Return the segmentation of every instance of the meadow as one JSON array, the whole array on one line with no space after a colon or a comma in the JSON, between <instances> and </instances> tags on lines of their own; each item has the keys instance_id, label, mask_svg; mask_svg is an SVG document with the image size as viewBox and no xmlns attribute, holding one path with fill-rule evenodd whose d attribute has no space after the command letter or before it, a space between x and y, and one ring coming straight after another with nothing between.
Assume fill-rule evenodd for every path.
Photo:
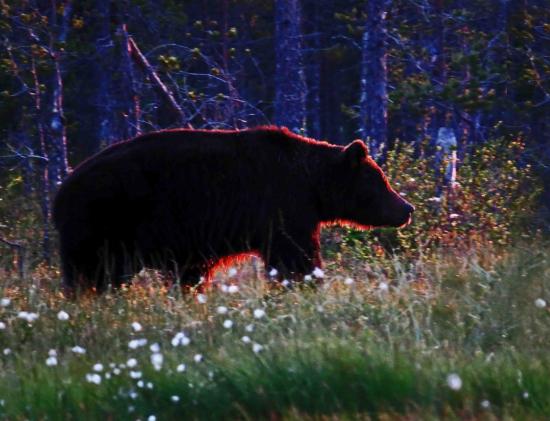
<instances>
[{"instance_id":1,"label":"meadow","mask_svg":"<svg viewBox=\"0 0 550 421\"><path fill-rule=\"evenodd\" d=\"M348 255L327 262L327 267L296 288L284 289L264 277L257 261L220 272L208 292L183 293L178 286L167 287L156 272L142 271L126 289L96 297L84 296L68 301L59 289L59 273L40 267L25 279L3 278L0 294L0 417L7 419L158 419L546 419L550 411L550 318L549 303L550 250L544 247L516 246L497 251L487 248L454 255L447 253L435 259L404 260L396 257L368 262Z\"/></svg>"}]
</instances>

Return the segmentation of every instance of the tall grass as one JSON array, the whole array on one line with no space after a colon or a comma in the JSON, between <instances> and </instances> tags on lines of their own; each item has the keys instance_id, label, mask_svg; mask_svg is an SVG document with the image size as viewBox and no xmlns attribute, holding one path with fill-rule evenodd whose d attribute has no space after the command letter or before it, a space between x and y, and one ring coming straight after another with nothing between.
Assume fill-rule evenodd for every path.
<instances>
[{"instance_id":1,"label":"tall grass","mask_svg":"<svg viewBox=\"0 0 550 421\"><path fill-rule=\"evenodd\" d=\"M2 280L0 296L9 299L2 302L0 340L0 416L9 419L147 419L150 415L160 419L313 419L327 415L339 418L488 419L511 417L515 419L545 419L550 413L550 313L545 303L549 301L550 251L516 248L505 253L473 252L467 255L409 262L397 259L381 264L335 262L328 265L322 284L284 291L257 277L248 265L238 268L236 273L218 275L217 286L203 296L181 293L177 287L166 289L152 272L140 274L131 288L97 297L81 297L71 302L58 291L58 274L40 270L24 281L7 277ZM39 317L30 323L20 311L36 313ZM132 340L146 339L148 344L134 348ZM85 349L85 355L71 349L77 345Z\"/></svg>"}]
</instances>

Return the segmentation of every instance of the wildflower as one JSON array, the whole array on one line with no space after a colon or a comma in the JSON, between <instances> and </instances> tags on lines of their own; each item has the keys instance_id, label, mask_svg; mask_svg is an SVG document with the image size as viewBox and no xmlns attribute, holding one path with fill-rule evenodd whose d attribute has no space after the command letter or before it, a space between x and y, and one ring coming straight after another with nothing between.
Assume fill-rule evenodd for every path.
<instances>
[{"instance_id":1,"label":"wildflower","mask_svg":"<svg viewBox=\"0 0 550 421\"><path fill-rule=\"evenodd\" d=\"M528 399L529 397L529 393L526 391L524 391L522 395L522 396L524 399Z\"/></svg>"},{"instance_id":2,"label":"wildflower","mask_svg":"<svg viewBox=\"0 0 550 421\"><path fill-rule=\"evenodd\" d=\"M222 284L221 287L220 286L222 292L227 293L228 291L228 286L226 284Z\"/></svg>"},{"instance_id":3,"label":"wildflower","mask_svg":"<svg viewBox=\"0 0 550 421\"><path fill-rule=\"evenodd\" d=\"M196 363L202 362L203 358L202 354L195 354L193 358Z\"/></svg>"},{"instance_id":4,"label":"wildflower","mask_svg":"<svg viewBox=\"0 0 550 421\"><path fill-rule=\"evenodd\" d=\"M107 372L106 374L105 372L105 379L110 379L111 377L111 373Z\"/></svg>"},{"instance_id":5,"label":"wildflower","mask_svg":"<svg viewBox=\"0 0 550 421\"><path fill-rule=\"evenodd\" d=\"M72 346L71 350L73 353L80 354L85 354L86 352L85 348L77 345L73 347Z\"/></svg>"},{"instance_id":6,"label":"wildflower","mask_svg":"<svg viewBox=\"0 0 550 421\"><path fill-rule=\"evenodd\" d=\"M131 413L135 411L135 407L133 405L129 405L131 406L128 406L128 412Z\"/></svg>"},{"instance_id":7,"label":"wildflower","mask_svg":"<svg viewBox=\"0 0 550 421\"><path fill-rule=\"evenodd\" d=\"M234 277L236 276L238 272L236 268L233 267L229 269L228 274L229 277Z\"/></svg>"},{"instance_id":8,"label":"wildflower","mask_svg":"<svg viewBox=\"0 0 550 421\"><path fill-rule=\"evenodd\" d=\"M144 383L143 380L139 380L137 383L137 385L139 388L143 388L144 387Z\"/></svg>"},{"instance_id":9,"label":"wildflower","mask_svg":"<svg viewBox=\"0 0 550 421\"><path fill-rule=\"evenodd\" d=\"M217 313L221 315L226 314L228 311L227 307L223 306L218 306L216 310Z\"/></svg>"},{"instance_id":10,"label":"wildflower","mask_svg":"<svg viewBox=\"0 0 550 421\"><path fill-rule=\"evenodd\" d=\"M129 368L134 368L137 364L137 360L135 358L131 358L126 362L126 366Z\"/></svg>"},{"instance_id":11,"label":"wildflower","mask_svg":"<svg viewBox=\"0 0 550 421\"><path fill-rule=\"evenodd\" d=\"M4 322L0 322L0 330L2 330L6 329L6 324Z\"/></svg>"},{"instance_id":12,"label":"wildflower","mask_svg":"<svg viewBox=\"0 0 550 421\"><path fill-rule=\"evenodd\" d=\"M244 336L241 338L242 342L246 343L250 343L251 341L250 337L245 335L246 336Z\"/></svg>"},{"instance_id":13,"label":"wildflower","mask_svg":"<svg viewBox=\"0 0 550 421\"><path fill-rule=\"evenodd\" d=\"M223 327L227 329L230 329L233 325L233 321L228 319L223 322Z\"/></svg>"},{"instance_id":14,"label":"wildflower","mask_svg":"<svg viewBox=\"0 0 550 421\"><path fill-rule=\"evenodd\" d=\"M45 362L47 366L56 366L58 363L56 356L49 356L46 360L46 362Z\"/></svg>"},{"instance_id":15,"label":"wildflower","mask_svg":"<svg viewBox=\"0 0 550 421\"><path fill-rule=\"evenodd\" d=\"M314 271L311 273L317 278L323 278L324 276L324 272L321 268L317 267L315 267Z\"/></svg>"},{"instance_id":16,"label":"wildflower","mask_svg":"<svg viewBox=\"0 0 550 421\"><path fill-rule=\"evenodd\" d=\"M309 275L305 275L304 277L304 281L309 282L312 280L312 276L308 274Z\"/></svg>"},{"instance_id":17,"label":"wildflower","mask_svg":"<svg viewBox=\"0 0 550 421\"><path fill-rule=\"evenodd\" d=\"M3 350L3 354L6 356L11 354L12 352L10 348L6 348Z\"/></svg>"},{"instance_id":18,"label":"wildflower","mask_svg":"<svg viewBox=\"0 0 550 421\"><path fill-rule=\"evenodd\" d=\"M545 308L546 306L546 301L544 299L540 298L539 298L535 300L535 306L538 308Z\"/></svg>"},{"instance_id":19,"label":"wildflower","mask_svg":"<svg viewBox=\"0 0 550 421\"><path fill-rule=\"evenodd\" d=\"M24 311L20 311L17 316L17 317L25 320L29 323L31 323L36 320L38 319L38 314L30 312Z\"/></svg>"},{"instance_id":20,"label":"wildflower","mask_svg":"<svg viewBox=\"0 0 550 421\"><path fill-rule=\"evenodd\" d=\"M278 272L278 270L274 268L272 268L269 273L270 278L271 277L273 277L277 276Z\"/></svg>"},{"instance_id":21,"label":"wildflower","mask_svg":"<svg viewBox=\"0 0 550 421\"><path fill-rule=\"evenodd\" d=\"M178 332L173 338L171 341L172 346L176 347L177 346L181 345L186 346L190 343L190 339L186 336L184 332Z\"/></svg>"},{"instance_id":22,"label":"wildflower","mask_svg":"<svg viewBox=\"0 0 550 421\"><path fill-rule=\"evenodd\" d=\"M162 368L162 366L164 359L162 354L158 353L153 353L150 358L151 362L157 372L158 371Z\"/></svg>"},{"instance_id":23,"label":"wildflower","mask_svg":"<svg viewBox=\"0 0 550 421\"><path fill-rule=\"evenodd\" d=\"M138 395L135 391L130 391L128 394L128 395L131 399L135 399L139 396Z\"/></svg>"},{"instance_id":24,"label":"wildflower","mask_svg":"<svg viewBox=\"0 0 550 421\"><path fill-rule=\"evenodd\" d=\"M130 371L129 374L130 378L135 379L140 379L142 376L142 372L140 371Z\"/></svg>"},{"instance_id":25,"label":"wildflower","mask_svg":"<svg viewBox=\"0 0 550 421\"><path fill-rule=\"evenodd\" d=\"M0 306L2 307L6 307L10 305L11 303L11 299L9 298L3 297L5 298L0 299Z\"/></svg>"},{"instance_id":26,"label":"wildflower","mask_svg":"<svg viewBox=\"0 0 550 421\"><path fill-rule=\"evenodd\" d=\"M147 389L148 389L152 390L153 388L154 387L152 382L148 382L146 385Z\"/></svg>"},{"instance_id":27,"label":"wildflower","mask_svg":"<svg viewBox=\"0 0 550 421\"><path fill-rule=\"evenodd\" d=\"M180 373L185 371L186 369L186 365L182 363L177 366L176 371Z\"/></svg>"},{"instance_id":28,"label":"wildflower","mask_svg":"<svg viewBox=\"0 0 550 421\"><path fill-rule=\"evenodd\" d=\"M62 310L58 312L57 315L58 320L63 321L67 321L69 318L69 314L66 312Z\"/></svg>"},{"instance_id":29,"label":"wildflower","mask_svg":"<svg viewBox=\"0 0 550 421\"><path fill-rule=\"evenodd\" d=\"M385 293L389 291L389 285L385 282L380 282L379 287L380 292Z\"/></svg>"},{"instance_id":30,"label":"wildflower","mask_svg":"<svg viewBox=\"0 0 550 421\"><path fill-rule=\"evenodd\" d=\"M460 390L462 386L462 380L459 375L455 373L450 373L447 377L446 381L449 388L456 391Z\"/></svg>"},{"instance_id":31,"label":"wildflower","mask_svg":"<svg viewBox=\"0 0 550 421\"><path fill-rule=\"evenodd\" d=\"M156 421L156 416L154 415L150 415L147 419L147 421Z\"/></svg>"},{"instance_id":32,"label":"wildflower","mask_svg":"<svg viewBox=\"0 0 550 421\"><path fill-rule=\"evenodd\" d=\"M230 285L228 288L228 293L233 294L238 292L239 291L239 287L236 285Z\"/></svg>"},{"instance_id":33,"label":"wildflower","mask_svg":"<svg viewBox=\"0 0 550 421\"><path fill-rule=\"evenodd\" d=\"M147 339L143 338L141 339L134 339L130 341L129 340L128 347L131 349L136 349L139 347L145 346L147 343Z\"/></svg>"},{"instance_id":34,"label":"wildflower","mask_svg":"<svg viewBox=\"0 0 550 421\"><path fill-rule=\"evenodd\" d=\"M285 279L281 282L281 283L284 288L285 286L285 288L290 286L290 284L291 284L289 280Z\"/></svg>"},{"instance_id":35,"label":"wildflower","mask_svg":"<svg viewBox=\"0 0 550 421\"><path fill-rule=\"evenodd\" d=\"M133 321L135 322L132 322L131 326L134 332L139 332L143 330L142 326L139 322Z\"/></svg>"},{"instance_id":36,"label":"wildflower","mask_svg":"<svg viewBox=\"0 0 550 421\"><path fill-rule=\"evenodd\" d=\"M490 407L490 401L486 400L483 400L481 403L481 407L485 409L489 409Z\"/></svg>"},{"instance_id":37,"label":"wildflower","mask_svg":"<svg viewBox=\"0 0 550 421\"><path fill-rule=\"evenodd\" d=\"M176 403L180 401L180 397L176 395L172 395L171 398L170 398L172 402Z\"/></svg>"},{"instance_id":38,"label":"wildflower","mask_svg":"<svg viewBox=\"0 0 550 421\"><path fill-rule=\"evenodd\" d=\"M203 304L205 304L207 301L207 296L204 294L197 294L197 299L198 303Z\"/></svg>"},{"instance_id":39,"label":"wildflower","mask_svg":"<svg viewBox=\"0 0 550 421\"><path fill-rule=\"evenodd\" d=\"M100 384L102 379L100 375L96 373L89 373L85 375L86 379L89 383L93 383L97 385L99 385Z\"/></svg>"},{"instance_id":40,"label":"wildflower","mask_svg":"<svg viewBox=\"0 0 550 421\"><path fill-rule=\"evenodd\" d=\"M261 344L255 343L254 343L252 348L254 353L258 353L262 351L264 348Z\"/></svg>"},{"instance_id":41,"label":"wildflower","mask_svg":"<svg viewBox=\"0 0 550 421\"><path fill-rule=\"evenodd\" d=\"M245 327L245 331L250 333L254 331L254 324L249 324Z\"/></svg>"},{"instance_id":42,"label":"wildflower","mask_svg":"<svg viewBox=\"0 0 550 421\"><path fill-rule=\"evenodd\" d=\"M158 353L160 351L160 347L158 343L154 343L150 345L150 348L151 352L156 353Z\"/></svg>"},{"instance_id":43,"label":"wildflower","mask_svg":"<svg viewBox=\"0 0 550 421\"><path fill-rule=\"evenodd\" d=\"M99 363L97 363L93 366L93 370L97 372L99 372L103 371L104 367L103 368L103 364Z\"/></svg>"},{"instance_id":44,"label":"wildflower","mask_svg":"<svg viewBox=\"0 0 550 421\"><path fill-rule=\"evenodd\" d=\"M120 369L115 367L113 370L113 374L115 375L119 375L121 372L121 370Z\"/></svg>"},{"instance_id":45,"label":"wildflower","mask_svg":"<svg viewBox=\"0 0 550 421\"><path fill-rule=\"evenodd\" d=\"M351 285L355 282L354 281L352 278L348 277L344 280L345 285Z\"/></svg>"},{"instance_id":46,"label":"wildflower","mask_svg":"<svg viewBox=\"0 0 550 421\"><path fill-rule=\"evenodd\" d=\"M316 305L316 309L319 313L323 313L324 311L324 307L322 305L318 305L317 307Z\"/></svg>"},{"instance_id":47,"label":"wildflower","mask_svg":"<svg viewBox=\"0 0 550 421\"><path fill-rule=\"evenodd\" d=\"M427 200L427 201L436 203L440 203L441 202L441 198L439 197L432 197L428 199Z\"/></svg>"},{"instance_id":48,"label":"wildflower","mask_svg":"<svg viewBox=\"0 0 550 421\"><path fill-rule=\"evenodd\" d=\"M54 349L50 349L48 352L48 356L52 357L56 357L57 355L57 351Z\"/></svg>"},{"instance_id":49,"label":"wildflower","mask_svg":"<svg viewBox=\"0 0 550 421\"><path fill-rule=\"evenodd\" d=\"M451 213L449 216L450 219L457 219L461 216L459 214L455 213Z\"/></svg>"},{"instance_id":50,"label":"wildflower","mask_svg":"<svg viewBox=\"0 0 550 421\"><path fill-rule=\"evenodd\" d=\"M254 318L259 319L265 316L266 313L265 312L263 309L255 309L253 313L254 317Z\"/></svg>"}]
</instances>

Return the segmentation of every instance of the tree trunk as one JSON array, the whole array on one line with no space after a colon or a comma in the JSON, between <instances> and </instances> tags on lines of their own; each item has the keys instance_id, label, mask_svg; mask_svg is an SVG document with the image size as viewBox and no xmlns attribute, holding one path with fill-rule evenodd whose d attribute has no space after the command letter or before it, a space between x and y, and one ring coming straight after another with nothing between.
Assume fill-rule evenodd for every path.
<instances>
[{"instance_id":1,"label":"tree trunk","mask_svg":"<svg viewBox=\"0 0 550 421\"><path fill-rule=\"evenodd\" d=\"M63 48L66 42L72 10L72 3L68 1L63 4L61 22L58 23L58 6L57 1L53 0L51 6L51 19L50 54L53 60L54 72L51 82L51 100L49 112L47 116L48 130L47 129L50 151L49 155L50 161L50 183L54 186L59 185L68 173L67 143L66 130L63 102L63 90L62 61L64 54Z\"/></svg>"},{"instance_id":2,"label":"tree trunk","mask_svg":"<svg viewBox=\"0 0 550 421\"><path fill-rule=\"evenodd\" d=\"M303 132L306 128L306 100L307 90L304 71L302 53L301 10L299 0L275 0L275 39L276 59L274 119L275 124L286 127L295 132Z\"/></svg>"},{"instance_id":3,"label":"tree trunk","mask_svg":"<svg viewBox=\"0 0 550 421\"><path fill-rule=\"evenodd\" d=\"M387 142L387 109L388 99L387 88L386 45L387 31L385 22L387 10L390 4L390 0L370 0L367 5L367 18L362 47L362 69L360 107L360 136L368 142L372 155L376 156L380 153L382 145Z\"/></svg>"}]
</instances>

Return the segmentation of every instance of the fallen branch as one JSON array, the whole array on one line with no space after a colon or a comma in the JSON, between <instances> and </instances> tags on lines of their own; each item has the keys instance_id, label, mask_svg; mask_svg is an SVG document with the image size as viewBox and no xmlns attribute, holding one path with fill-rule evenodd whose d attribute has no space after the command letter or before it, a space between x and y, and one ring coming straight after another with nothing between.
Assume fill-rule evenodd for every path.
<instances>
[{"instance_id":1,"label":"fallen branch","mask_svg":"<svg viewBox=\"0 0 550 421\"><path fill-rule=\"evenodd\" d=\"M177 116L180 122L188 128L193 128L186 117L183 111L168 88L162 81L154 69L140 50L136 43L130 35L128 38L128 46L130 55L142 70L149 75L159 93L165 100L172 110Z\"/></svg>"}]
</instances>

